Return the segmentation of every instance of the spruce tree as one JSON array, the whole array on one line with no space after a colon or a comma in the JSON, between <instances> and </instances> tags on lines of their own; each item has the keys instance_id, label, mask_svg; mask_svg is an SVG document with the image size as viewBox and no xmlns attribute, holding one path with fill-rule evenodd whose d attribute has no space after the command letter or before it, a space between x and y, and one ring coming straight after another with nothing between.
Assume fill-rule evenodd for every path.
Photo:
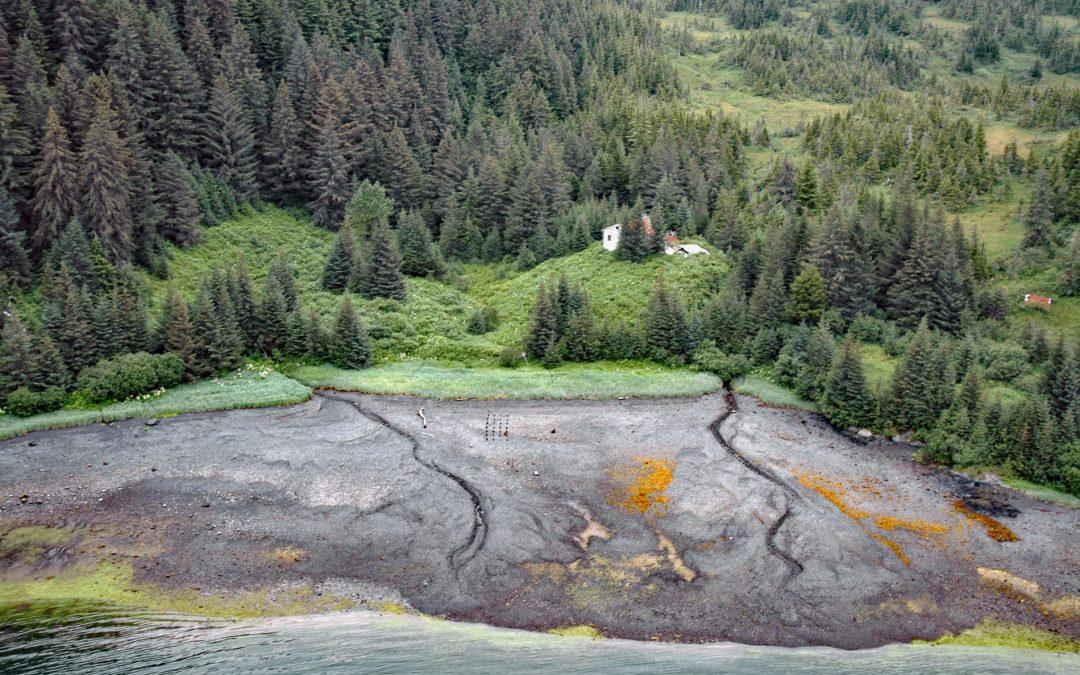
<instances>
[{"instance_id":1,"label":"spruce tree","mask_svg":"<svg viewBox=\"0 0 1080 675\"><path fill-rule=\"evenodd\" d=\"M189 247L199 240L200 234L198 227L201 219L201 214L194 189L194 180L184 161L174 153L168 151L154 167L154 181L156 200L163 212L158 229L163 236L174 243L185 248Z\"/></svg>"},{"instance_id":2,"label":"spruce tree","mask_svg":"<svg viewBox=\"0 0 1080 675\"><path fill-rule=\"evenodd\" d=\"M189 375L195 371L195 339L188 306L178 291L174 288L167 293L162 310L161 319L158 325L155 343L160 350L176 354L185 364L186 370Z\"/></svg>"},{"instance_id":3,"label":"spruce tree","mask_svg":"<svg viewBox=\"0 0 1080 675\"><path fill-rule=\"evenodd\" d=\"M595 332L593 312L589 303L587 296L582 296L578 307L574 309L567 319L563 334L564 349L563 356L566 360L571 361L583 362L592 360L596 354L595 343Z\"/></svg>"},{"instance_id":4,"label":"spruce tree","mask_svg":"<svg viewBox=\"0 0 1080 675\"><path fill-rule=\"evenodd\" d=\"M33 194L30 204L32 234L31 238L34 249L39 255L45 251L67 223L77 213L78 203L75 157L71 150L67 134L55 109L49 108L37 161L32 178Z\"/></svg>"},{"instance_id":5,"label":"spruce tree","mask_svg":"<svg viewBox=\"0 0 1080 675\"><path fill-rule=\"evenodd\" d=\"M382 143L379 180L400 208L414 208L418 205L421 192L422 180L420 167L406 140L402 129L396 126L384 137Z\"/></svg>"},{"instance_id":6,"label":"spruce tree","mask_svg":"<svg viewBox=\"0 0 1080 675\"><path fill-rule=\"evenodd\" d=\"M403 301L406 299L406 289L401 272L402 260L392 233L385 224L379 224L373 233L367 247L367 254L358 282L358 289L365 298L385 298Z\"/></svg>"},{"instance_id":7,"label":"spruce tree","mask_svg":"<svg viewBox=\"0 0 1080 675\"><path fill-rule=\"evenodd\" d=\"M18 112L16 104L11 101L8 91L4 84L0 83L0 186L11 192L17 191L24 185L25 177L19 170L25 156L31 152L30 139L22 125L18 121Z\"/></svg>"},{"instance_id":8,"label":"spruce tree","mask_svg":"<svg viewBox=\"0 0 1080 675\"><path fill-rule=\"evenodd\" d=\"M430 231L417 210L401 211L398 217L398 237L402 258L402 273L409 276L421 277L438 274L438 262Z\"/></svg>"},{"instance_id":9,"label":"spruce tree","mask_svg":"<svg viewBox=\"0 0 1080 675\"><path fill-rule=\"evenodd\" d=\"M299 301L299 294L296 282L296 272L289 262L284 250L279 251L268 271L268 275L274 276L286 302L287 311L292 311L297 305Z\"/></svg>"},{"instance_id":10,"label":"spruce tree","mask_svg":"<svg viewBox=\"0 0 1080 675\"><path fill-rule=\"evenodd\" d=\"M891 397L893 421L903 429L932 429L945 406L943 387L943 373L939 372L935 338L924 318L893 373Z\"/></svg>"},{"instance_id":11,"label":"spruce tree","mask_svg":"<svg viewBox=\"0 0 1080 675\"><path fill-rule=\"evenodd\" d=\"M819 208L821 199L818 187L817 175L812 162L806 162L795 179L795 190L794 201L803 210L813 212Z\"/></svg>"},{"instance_id":12,"label":"spruce tree","mask_svg":"<svg viewBox=\"0 0 1080 675\"><path fill-rule=\"evenodd\" d=\"M263 176L262 181L272 199L282 203L291 203L301 198L304 191L302 187L301 125L298 119L284 77L280 82L274 99L268 134L264 140L262 151Z\"/></svg>"},{"instance_id":13,"label":"spruce tree","mask_svg":"<svg viewBox=\"0 0 1080 675\"><path fill-rule=\"evenodd\" d=\"M334 292L343 292L349 285L351 276L356 265L357 258L356 245L350 230L342 229L338 233L324 266L322 278L322 285L324 289Z\"/></svg>"},{"instance_id":14,"label":"spruce tree","mask_svg":"<svg viewBox=\"0 0 1080 675\"><path fill-rule=\"evenodd\" d=\"M1024 246L1028 248L1043 248L1053 243L1054 239L1050 188L1049 181L1046 171L1039 169L1034 178L1034 189L1031 202L1023 215L1022 220L1025 229Z\"/></svg>"},{"instance_id":15,"label":"spruce tree","mask_svg":"<svg viewBox=\"0 0 1080 675\"><path fill-rule=\"evenodd\" d=\"M659 356L685 356L688 351L688 331L685 310L677 294L667 288L662 272L658 277L652 298L646 310L645 316L646 344L653 353Z\"/></svg>"},{"instance_id":16,"label":"spruce tree","mask_svg":"<svg viewBox=\"0 0 1080 675\"><path fill-rule=\"evenodd\" d=\"M26 250L24 233L19 229L19 217L16 211L14 203L6 189L0 184L0 286L4 286L9 281L22 285L28 283L30 276L30 259Z\"/></svg>"},{"instance_id":17,"label":"spruce tree","mask_svg":"<svg viewBox=\"0 0 1080 675\"><path fill-rule=\"evenodd\" d=\"M72 382L71 374L64 362L62 354L52 339L45 335L35 340L30 381L31 388L39 391L55 387L66 390L71 386Z\"/></svg>"},{"instance_id":18,"label":"spruce tree","mask_svg":"<svg viewBox=\"0 0 1080 675\"><path fill-rule=\"evenodd\" d=\"M790 286L790 292L788 310L788 317L795 322L815 322L819 319L826 308L827 302L825 291L824 280L819 269L812 265L806 265Z\"/></svg>"},{"instance_id":19,"label":"spruce tree","mask_svg":"<svg viewBox=\"0 0 1080 675\"><path fill-rule=\"evenodd\" d=\"M81 219L86 228L96 236L113 261L126 261L131 253L134 224L131 209L130 176L128 170L130 157L117 132L113 113L104 105L99 105L85 137L80 160L80 175Z\"/></svg>"},{"instance_id":20,"label":"spruce tree","mask_svg":"<svg viewBox=\"0 0 1080 675\"><path fill-rule=\"evenodd\" d=\"M11 316L6 318L3 327L0 331L0 397L6 396L16 389L30 383L32 375L33 355L33 346L30 332L21 321L17 313L12 312Z\"/></svg>"},{"instance_id":21,"label":"spruce tree","mask_svg":"<svg viewBox=\"0 0 1080 675\"><path fill-rule=\"evenodd\" d=\"M242 250L238 256L229 278L229 295L237 323L243 336L246 350L251 350L257 347L260 327L260 318L256 304L254 284L246 263L246 259Z\"/></svg>"},{"instance_id":22,"label":"spruce tree","mask_svg":"<svg viewBox=\"0 0 1080 675\"><path fill-rule=\"evenodd\" d=\"M823 409L832 423L841 428L868 426L873 424L874 405L873 398L868 389L863 371L859 347L853 340L847 338L836 356L825 380L821 402Z\"/></svg>"},{"instance_id":23,"label":"spruce tree","mask_svg":"<svg viewBox=\"0 0 1080 675\"><path fill-rule=\"evenodd\" d=\"M259 345L264 354L270 355L285 350L289 334L289 325L288 320L290 312L280 286L273 275L268 275L259 311L259 324L260 330Z\"/></svg>"},{"instance_id":24,"label":"spruce tree","mask_svg":"<svg viewBox=\"0 0 1080 675\"><path fill-rule=\"evenodd\" d=\"M79 290L72 281L66 267L62 265L58 276L54 326L55 331L51 336L63 354L65 362L73 372L77 373L97 360L95 342L91 318Z\"/></svg>"},{"instance_id":25,"label":"spruce tree","mask_svg":"<svg viewBox=\"0 0 1080 675\"><path fill-rule=\"evenodd\" d=\"M248 200L255 195L257 187L258 163L254 148L255 142L253 133L249 125L248 116L224 75L219 74L214 80L210 96L204 132L203 154L207 164L222 181L232 189L241 200Z\"/></svg>"},{"instance_id":26,"label":"spruce tree","mask_svg":"<svg viewBox=\"0 0 1080 675\"><path fill-rule=\"evenodd\" d=\"M351 186L352 180L348 170L348 165L339 120L333 116L328 116L324 121L323 127L317 130L317 142L308 172L308 187L313 199L311 207L315 222L321 226L330 229L338 229L341 225L346 206L352 194Z\"/></svg>"},{"instance_id":27,"label":"spruce tree","mask_svg":"<svg viewBox=\"0 0 1080 675\"><path fill-rule=\"evenodd\" d=\"M542 359L550 343L558 341L557 313L551 298L548 293L545 285L541 283L539 287L526 342L526 353L531 357L538 360Z\"/></svg>"},{"instance_id":28,"label":"spruce tree","mask_svg":"<svg viewBox=\"0 0 1080 675\"><path fill-rule=\"evenodd\" d=\"M366 332L357 315L352 305L349 292L343 297L329 342L327 356L330 363L340 368L353 369L360 369L369 366L372 360L372 348Z\"/></svg>"}]
</instances>

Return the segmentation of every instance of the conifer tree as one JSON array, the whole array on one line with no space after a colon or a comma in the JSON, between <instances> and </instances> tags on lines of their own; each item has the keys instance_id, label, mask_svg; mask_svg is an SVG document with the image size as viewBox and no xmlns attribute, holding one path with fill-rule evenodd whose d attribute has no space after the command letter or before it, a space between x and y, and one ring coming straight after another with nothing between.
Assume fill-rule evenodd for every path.
<instances>
[{"instance_id":1,"label":"conifer tree","mask_svg":"<svg viewBox=\"0 0 1080 675\"><path fill-rule=\"evenodd\" d=\"M438 274L438 262L430 231L417 210L410 210L401 212L398 217L398 237L402 258L402 273L409 276L421 277Z\"/></svg>"},{"instance_id":2,"label":"conifer tree","mask_svg":"<svg viewBox=\"0 0 1080 675\"><path fill-rule=\"evenodd\" d=\"M194 182L193 177L182 159L174 153L168 151L155 166L154 181L156 202L162 207L162 218L158 230L165 238L185 248L197 242L200 236L198 228L201 216L197 199L193 186Z\"/></svg>"},{"instance_id":3,"label":"conifer tree","mask_svg":"<svg viewBox=\"0 0 1080 675\"><path fill-rule=\"evenodd\" d=\"M340 306L329 343L327 356L330 363L340 368L359 369L369 366L372 360L372 348L365 330L353 308L349 293L345 293Z\"/></svg>"},{"instance_id":4,"label":"conifer tree","mask_svg":"<svg viewBox=\"0 0 1080 675\"><path fill-rule=\"evenodd\" d=\"M18 112L15 103L11 101L8 91L4 84L0 84L0 186L11 192L19 190L24 184L25 176L20 173L20 166L24 157L31 152L29 138L24 129L18 122Z\"/></svg>"},{"instance_id":5,"label":"conifer tree","mask_svg":"<svg viewBox=\"0 0 1080 675\"><path fill-rule=\"evenodd\" d=\"M246 259L243 252L241 251L230 274L229 281L229 295L236 320L242 334L245 347L249 351L257 347L260 328L260 317L256 304L254 284L246 263ZM276 275L268 275L268 279L275 276Z\"/></svg>"},{"instance_id":6,"label":"conifer tree","mask_svg":"<svg viewBox=\"0 0 1080 675\"><path fill-rule=\"evenodd\" d=\"M30 278L30 260L25 247L25 236L19 228L19 216L15 209L15 205L6 189L0 184L0 287L4 286L8 281L24 285Z\"/></svg>"},{"instance_id":7,"label":"conifer tree","mask_svg":"<svg viewBox=\"0 0 1080 675\"><path fill-rule=\"evenodd\" d=\"M342 292L349 286L350 280L357 262L356 245L350 230L342 228L338 233L333 246L328 256L323 270L322 285L324 289L334 292Z\"/></svg>"},{"instance_id":8,"label":"conifer tree","mask_svg":"<svg viewBox=\"0 0 1080 675\"><path fill-rule=\"evenodd\" d=\"M380 181L399 208L415 208L419 201L422 182L420 167L415 156L410 148L400 127L395 126L384 138L382 144Z\"/></svg>"},{"instance_id":9,"label":"conifer tree","mask_svg":"<svg viewBox=\"0 0 1080 675\"><path fill-rule=\"evenodd\" d=\"M893 421L903 429L931 429L945 406L945 393L943 389L943 373L939 371L936 340L924 318L894 372L891 392Z\"/></svg>"},{"instance_id":10,"label":"conifer tree","mask_svg":"<svg viewBox=\"0 0 1080 675\"><path fill-rule=\"evenodd\" d=\"M51 336L63 354L65 362L73 372L77 373L97 360L94 334L86 306L83 302L78 289L72 281L65 265L61 265L57 283L57 304L55 310L54 332Z\"/></svg>"},{"instance_id":11,"label":"conifer tree","mask_svg":"<svg viewBox=\"0 0 1080 675\"><path fill-rule=\"evenodd\" d=\"M104 105L99 105L85 137L80 162L80 175L81 219L86 228L96 236L112 260L117 261L127 260L131 253L134 223L132 217L130 198L130 176L128 169L130 158L117 132L113 113Z\"/></svg>"},{"instance_id":12,"label":"conifer tree","mask_svg":"<svg viewBox=\"0 0 1080 675\"><path fill-rule=\"evenodd\" d=\"M795 322L815 322L819 319L826 308L827 302L825 293L824 280L819 269L812 265L806 265L800 273L791 284L788 311L789 318Z\"/></svg>"},{"instance_id":13,"label":"conifer tree","mask_svg":"<svg viewBox=\"0 0 1080 675\"><path fill-rule=\"evenodd\" d=\"M796 204L805 211L814 212L820 207L820 197L816 172L812 162L806 162L795 179L795 192L794 199Z\"/></svg>"},{"instance_id":14,"label":"conifer tree","mask_svg":"<svg viewBox=\"0 0 1080 675\"><path fill-rule=\"evenodd\" d=\"M31 334L20 319L17 313L13 313L6 320L0 333L0 397L6 396L16 389L29 383L32 375L33 348Z\"/></svg>"},{"instance_id":15,"label":"conifer tree","mask_svg":"<svg viewBox=\"0 0 1080 675\"><path fill-rule=\"evenodd\" d=\"M686 355L689 347L686 316L682 303L677 294L667 288L662 272L657 280L653 295L645 313L646 344L656 354L664 356L670 355L679 357Z\"/></svg>"},{"instance_id":16,"label":"conifer tree","mask_svg":"<svg viewBox=\"0 0 1080 675\"><path fill-rule=\"evenodd\" d=\"M637 262L643 259L652 252L651 248L652 244L641 219L635 217L630 219L622 226L618 243L614 254L618 259Z\"/></svg>"},{"instance_id":17,"label":"conifer tree","mask_svg":"<svg viewBox=\"0 0 1080 675\"><path fill-rule=\"evenodd\" d=\"M162 310L161 319L158 325L156 343L160 350L176 354L185 363L187 374L193 374L195 367L195 341L192 324L187 304L177 290L173 288L167 293Z\"/></svg>"},{"instance_id":18,"label":"conifer tree","mask_svg":"<svg viewBox=\"0 0 1080 675\"><path fill-rule=\"evenodd\" d=\"M55 109L50 108L46 120L35 169L32 177L33 197L30 203L32 230L32 242L34 249L39 255L45 251L67 223L77 213L78 203L76 181L75 157L71 150L67 134Z\"/></svg>"},{"instance_id":19,"label":"conifer tree","mask_svg":"<svg viewBox=\"0 0 1080 675\"><path fill-rule=\"evenodd\" d=\"M313 197L311 208L315 222L321 226L331 229L338 229L341 225L346 206L352 194L351 186L352 180L348 172L348 166L339 120L334 116L327 116L322 127L317 130L317 144L310 163L308 182L309 190Z\"/></svg>"},{"instance_id":20,"label":"conifer tree","mask_svg":"<svg viewBox=\"0 0 1080 675\"><path fill-rule=\"evenodd\" d=\"M402 257L392 234L386 224L380 224L375 229L368 243L367 252L357 285L360 293L367 298L386 298L404 301L407 296L404 281L401 273Z\"/></svg>"},{"instance_id":21,"label":"conifer tree","mask_svg":"<svg viewBox=\"0 0 1080 675\"><path fill-rule=\"evenodd\" d=\"M825 382L821 401L822 407L832 423L841 428L868 426L873 424L874 403L866 383L858 344L849 338L843 344L836 356Z\"/></svg>"},{"instance_id":22,"label":"conifer tree","mask_svg":"<svg viewBox=\"0 0 1080 675\"><path fill-rule=\"evenodd\" d=\"M140 93L145 107L145 136L151 147L159 151L171 150L188 159L195 158L202 134L200 108L204 102L198 76L173 34L158 15L149 15L148 24L149 32L145 41L146 55Z\"/></svg>"},{"instance_id":23,"label":"conifer tree","mask_svg":"<svg viewBox=\"0 0 1080 675\"><path fill-rule=\"evenodd\" d=\"M296 273L289 261L283 249L279 251L268 271L268 275L274 276L286 302L287 311L292 311L299 302L299 294L296 283Z\"/></svg>"},{"instance_id":24,"label":"conifer tree","mask_svg":"<svg viewBox=\"0 0 1080 675\"><path fill-rule=\"evenodd\" d=\"M1042 392L1047 398L1052 413L1058 421L1062 422L1071 411L1075 402L1080 401L1080 377L1075 369L1073 356L1062 336L1052 347L1043 376L1042 385Z\"/></svg>"},{"instance_id":25,"label":"conifer tree","mask_svg":"<svg viewBox=\"0 0 1080 675\"><path fill-rule=\"evenodd\" d=\"M30 382L31 388L39 391L55 387L66 390L71 386L72 382L71 374L63 360L63 356L56 345L49 336L44 335L35 339Z\"/></svg>"},{"instance_id":26,"label":"conifer tree","mask_svg":"<svg viewBox=\"0 0 1080 675\"><path fill-rule=\"evenodd\" d=\"M557 312L544 284L541 283L538 290L536 302L534 306L526 343L526 353L531 357L538 360L542 359L550 344L559 340Z\"/></svg>"},{"instance_id":27,"label":"conifer tree","mask_svg":"<svg viewBox=\"0 0 1080 675\"><path fill-rule=\"evenodd\" d=\"M1049 179L1045 170L1039 170L1034 177L1034 189L1032 200L1024 214L1022 220L1025 230L1024 245L1028 248L1043 248L1053 243L1054 239Z\"/></svg>"},{"instance_id":28,"label":"conifer tree","mask_svg":"<svg viewBox=\"0 0 1080 675\"><path fill-rule=\"evenodd\" d=\"M268 355L283 351L286 347L289 333L289 326L288 319L290 312L280 286L273 275L267 275L266 284L259 310L259 324L260 330L259 341L260 347L264 353Z\"/></svg>"},{"instance_id":29,"label":"conifer tree","mask_svg":"<svg viewBox=\"0 0 1080 675\"><path fill-rule=\"evenodd\" d=\"M299 199L302 195L302 166L300 144L302 128L297 116L284 77L280 82L274 99L268 134L265 139L262 150L263 183L271 198L279 202L290 203Z\"/></svg>"},{"instance_id":30,"label":"conifer tree","mask_svg":"<svg viewBox=\"0 0 1080 675\"><path fill-rule=\"evenodd\" d=\"M785 287L783 269L776 269L770 273L768 270L763 271L758 280L750 297L750 313L760 325L771 328L776 328L783 323L787 315L788 299Z\"/></svg>"},{"instance_id":31,"label":"conifer tree","mask_svg":"<svg viewBox=\"0 0 1080 675\"><path fill-rule=\"evenodd\" d=\"M563 333L563 358L569 361L584 362L592 360L595 354L595 330L593 313L587 295L582 294L578 302L578 306L574 308L567 319Z\"/></svg>"},{"instance_id":32,"label":"conifer tree","mask_svg":"<svg viewBox=\"0 0 1080 675\"><path fill-rule=\"evenodd\" d=\"M255 141L248 119L239 99L224 76L220 74L214 78L203 132L204 136L203 152L207 164L221 180L233 190L240 199L247 200L254 196L257 188L258 163L254 148Z\"/></svg>"}]
</instances>

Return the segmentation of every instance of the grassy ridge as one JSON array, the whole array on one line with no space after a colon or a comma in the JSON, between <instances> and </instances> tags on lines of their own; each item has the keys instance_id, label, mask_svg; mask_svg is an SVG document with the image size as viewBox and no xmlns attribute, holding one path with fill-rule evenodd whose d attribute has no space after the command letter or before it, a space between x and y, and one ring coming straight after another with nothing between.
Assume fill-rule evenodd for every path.
<instances>
[{"instance_id":1,"label":"grassy ridge","mask_svg":"<svg viewBox=\"0 0 1080 675\"><path fill-rule=\"evenodd\" d=\"M499 313L499 326L487 338L502 345L519 343L527 328L537 290L541 282L554 283L565 273L570 283L580 282L590 297L590 302L598 320L623 320L633 323L640 318L650 299L657 278L662 271L668 286L678 290L687 304L693 306L702 303L721 285L729 270L727 257L719 253L689 257L656 255L640 263L620 261L596 242L585 250L568 256L549 260L526 272L514 272L503 266L497 267L473 265L467 266L463 276L469 295L477 302L495 307Z\"/></svg>"},{"instance_id":2,"label":"grassy ridge","mask_svg":"<svg viewBox=\"0 0 1080 675\"><path fill-rule=\"evenodd\" d=\"M188 413L295 404L311 397L310 388L276 372L256 369L250 369L213 379L186 384L167 391L160 396L147 401L131 400L91 409L66 409L25 418L0 414L0 441L39 430L65 428L100 422L108 422L134 418L169 416Z\"/></svg>"},{"instance_id":3,"label":"grassy ridge","mask_svg":"<svg viewBox=\"0 0 1080 675\"><path fill-rule=\"evenodd\" d=\"M711 374L668 368L650 363L623 362L615 363L573 364L549 370L534 366L513 369L492 367L458 367L426 362L399 362L359 371L344 370L328 366L302 366L289 371L289 375L309 386L378 394L401 394L440 399L604 399L624 397L669 397L702 395L719 389L721 382Z\"/></svg>"}]
</instances>

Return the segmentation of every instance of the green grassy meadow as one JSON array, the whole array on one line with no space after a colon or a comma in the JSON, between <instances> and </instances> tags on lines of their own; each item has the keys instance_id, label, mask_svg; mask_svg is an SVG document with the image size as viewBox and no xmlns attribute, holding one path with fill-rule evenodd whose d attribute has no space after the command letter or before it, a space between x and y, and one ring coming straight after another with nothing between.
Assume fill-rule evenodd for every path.
<instances>
[{"instance_id":1,"label":"green grassy meadow","mask_svg":"<svg viewBox=\"0 0 1080 675\"><path fill-rule=\"evenodd\" d=\"M188 413L295 404L311 397L311 388L265 367L251 366L221 377L185 384L166 391L157 397L146 400L131 400L94 408L68 408L53 412L22 418L11 415L0 415L0 440L6 439L39 430L65 428L101 422L109 422L135 418L164 417Z\"/></svg>"},{"instance_id":2,"label":"green grassy meadow","mask_svg":"<svg viewBox=\"0 0 1080 675\"><path fill-rule=\"evenodd\" d=\"M552 369L530 366L515 368L450 366L427 362L400 362L381 365L365 370L344 370L330 366L300 366L289 371L290 376L311 387L377 394L398 394L440 399L604 399L628 397L663 397L696 396L717 391L721 385L720 380L711 374L682 369L674 369L647 362L568 364Z\"/></svg>"}]
</instances>

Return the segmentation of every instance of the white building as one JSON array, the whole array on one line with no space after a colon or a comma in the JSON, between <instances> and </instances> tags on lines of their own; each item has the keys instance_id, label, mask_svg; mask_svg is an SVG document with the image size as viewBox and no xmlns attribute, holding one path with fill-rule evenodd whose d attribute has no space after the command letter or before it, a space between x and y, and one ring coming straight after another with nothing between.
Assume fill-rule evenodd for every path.
<instances>
[{"instance_id":1,"label":"white building","mask_svg":"<svg viewBox=\"0 0 1080 675\"><path fill-rule=\"evenodd\" d=\"M603 248L609 251L613 251L617 248L620 237L622 225L617 223L604 229L602 235L602 242Z\"/></svg>"}]
</instances>

